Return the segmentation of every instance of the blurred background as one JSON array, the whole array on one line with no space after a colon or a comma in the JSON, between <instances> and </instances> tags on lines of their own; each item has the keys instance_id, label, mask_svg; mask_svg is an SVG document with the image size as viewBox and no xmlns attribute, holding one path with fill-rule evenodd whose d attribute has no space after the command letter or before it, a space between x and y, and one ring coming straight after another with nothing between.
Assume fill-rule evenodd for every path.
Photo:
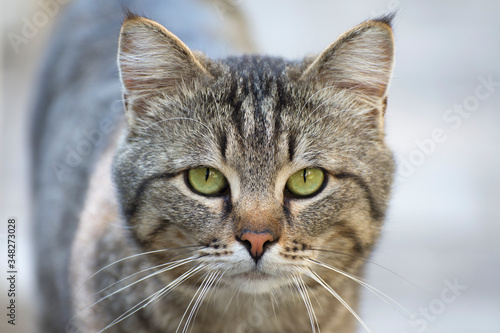
<instances>
[{"instance_id":1,"label":"blurred background","mask_svg":"<svg viewBox=\"0 0 500 333\"><path fill-rule=\"evenodd\" d=\"M320 52L346 30L366 19L397 11L394 27L397 47L395 71L390 90L386 125L387 139L398 161L397 179L392 202L382 239L367 269L367 281L400 303L416 317L410 320L369 292L363 294L361 315L372 331L385 333L438 332L468 333L473 332L500 333L500 1L452 1L358 0L354 1L232 0L230 4L246 14L258 52L295 59ZM0 310L0 332L34 332L33 297L30 236L30 203L27 143L29 109L39 62L52 27L52 19L39 25L24 43L16 44L9 35L22 33L23 25L44 10L41 0L1 0L0 90ZM13 216L17 221L18 277L17 320L15 327L7 324L7 220ZM214 5L214 14L224 21L224 12Z\"/></svg>"}]
</instances>

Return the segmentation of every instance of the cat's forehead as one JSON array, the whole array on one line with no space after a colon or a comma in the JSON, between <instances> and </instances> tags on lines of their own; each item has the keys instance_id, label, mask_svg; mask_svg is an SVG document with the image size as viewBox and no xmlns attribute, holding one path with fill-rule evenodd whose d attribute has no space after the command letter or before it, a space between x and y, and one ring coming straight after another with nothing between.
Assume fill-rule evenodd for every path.
<instances>
[{"instance_id":1,"label":"cat's forehead","mask_svg":"<svg viewBox=\"0 0 500 333\"><path fill-rule=\"evenodd\" d=\"M282 58L278 57L254 55L246 55L238 57L229 57L219 62L227 66L227 70L231 72L231 74L236 75L239 80L262 80L263 82L280 76L285 72L287 67L293 63Z\"/></svg>"},{"instance_id":2,"label":"cat's forehead","mask_svg":"<svg viewBox=\"0 0 500 333\"><path fill-rule=\"evenodd\" d=\"M255 56L245 56L236 58L230 58L224 61L226 68L226 74L223 78L225 88L221 97L221 101L225 106L224 111L227 124L226 131L229 135L239 137L241 145L248 151L256 150L265 155L263 150L267 148L271 153L283 138L283 133L287 130L284 125L284 117L301 103L290 94L292 83L288 76L288 70L292 64L280 58Z\"/></svg>"},{"instance_id":3,"label":"cat's forehead","mask_svg":"<svg viewBox=\"0 0 500 333\"><path fill-rule=\"evenodd\" d=\"M255 140L270 140L277 129L281 112L292 102L287 93L285 87L287 83L285 61L275 58L253 56L228 59L229 74L224 78L227 82L223 102L229 107L231 120L238 128L243 138L254 137Z\"/></svg>"}]
</instances>

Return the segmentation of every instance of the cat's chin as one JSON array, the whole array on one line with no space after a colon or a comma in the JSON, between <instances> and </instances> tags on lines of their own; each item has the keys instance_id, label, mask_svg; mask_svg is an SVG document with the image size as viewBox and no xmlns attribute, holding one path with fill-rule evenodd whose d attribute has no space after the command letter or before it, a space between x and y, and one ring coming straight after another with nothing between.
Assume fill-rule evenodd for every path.
<instances>
[{"instance_id":1,"label":"cat's chin","mask_svg":"<svg viewBox=\"0 0 500 333\"><path fill-rule=\"evenodd\" d=\"M251 272L242 273L232 276L230 280L226 282L228 286L242 292L249 294L264 294L272 292L272 291L289 284L290 282L282 278L278 278L262 272L253 271Z\"/></svg>"}]
</instances>

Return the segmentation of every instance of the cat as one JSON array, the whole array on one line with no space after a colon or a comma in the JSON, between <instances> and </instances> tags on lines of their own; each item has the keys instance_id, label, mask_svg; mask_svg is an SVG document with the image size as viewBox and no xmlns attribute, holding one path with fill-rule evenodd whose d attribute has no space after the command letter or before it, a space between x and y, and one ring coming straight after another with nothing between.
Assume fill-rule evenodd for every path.
<instances>
[{"instance_id":1,"label":"cat","mask_svg":"<svg viewBox=\"0 0 500 333\"><path fill-rule=\"evenodd\" d=\"M116 119L117 126L98 155L72 245L70 266L73 312L71 330L88 332L354 332L358 323L364 325L356 310L363 266L377 241L389 200L394 169L392 154L384 141L384 118L387 102L387 92L394 61L394 43L390 16L366 21L346 32L318 56L292 61L275 57L248 55L214 60L192 50L177 37L157 22L128 12L121 29L118 47L118 66L122 85L125 120Z\"/></svg>"}]
</instances>

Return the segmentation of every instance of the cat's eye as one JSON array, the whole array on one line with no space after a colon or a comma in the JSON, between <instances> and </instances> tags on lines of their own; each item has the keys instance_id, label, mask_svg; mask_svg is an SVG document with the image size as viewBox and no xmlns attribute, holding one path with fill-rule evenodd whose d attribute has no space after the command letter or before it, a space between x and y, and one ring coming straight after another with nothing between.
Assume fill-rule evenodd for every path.
<instances>
[{"instance_id":1,"label":"cat's eye","mask_svg":"<svg viewBox=\"0 0 500 333\"><path fill-rule=\"evenodd\" d=\"M304 197L313 195L317 193L322 187L324 183L325 178L324 171L319 168L306 168L302 169L290 176L286 183L286 187L288 191L292 194L300 197Z\"/></svg>"},{"instance_id":2,"label":"cat's eye","mask_svg":"<svg viewBox=\"0 0 500 333\"><path fill-rule=\"evenodd\" d=\"M207 167L199 167L201 168L190 169L187 173L187 179L191 187L197 192L201 194L210 196L220 194L227 188L228 184L227 180L223 174L219 171L215 169Z\"/></svg>"}]
</instances>

